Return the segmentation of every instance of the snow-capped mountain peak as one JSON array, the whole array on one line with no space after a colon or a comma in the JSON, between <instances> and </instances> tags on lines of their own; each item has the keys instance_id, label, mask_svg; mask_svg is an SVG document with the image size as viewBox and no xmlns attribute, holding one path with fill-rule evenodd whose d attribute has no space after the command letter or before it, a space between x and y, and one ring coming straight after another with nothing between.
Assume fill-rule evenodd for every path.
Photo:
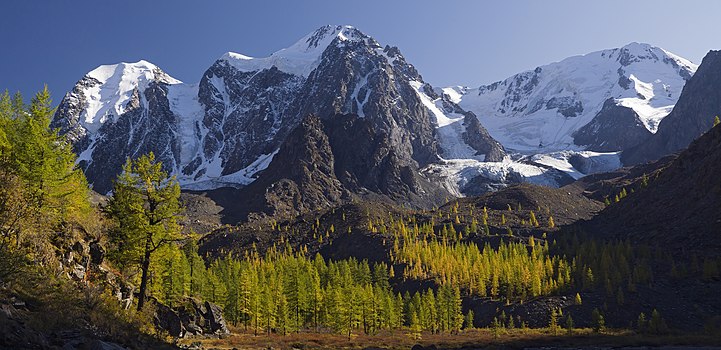
<instances>
[{"instance_id":1,"label":"snow-capped mountain peak","mask_svg":"<svg viewBox=\"0 0 721 350\"><path fill-rule=\"evenodd\" d=\"M647 44L634 42L619 48L603 50L572 57L520 73L501 81L476 88L455 87L447 88L444 92L455 99L462 107L475 113L493 136L507 147L524 152L532 152L585 148L589 143L582 142L575 138L576 133L594 120L604 108L609 98L615 105L631 109L636 115L637 124L643 127L647 133L654 133L659 123L672 109L685 83L698 67L689 61L660 48ZM623 149L600 141L594 143L598 150L613 151ZM631 125L634 121L627 121L626 125Z\"/></svg>"},{"instance_id":2,"label":"snow-capped mountain peak","mask_svg":"<svg viewBox=\"0 0 721 350\"><path fill-rule=\"evenodd\" d=\"M695 64L652 45L638 43L572 57L524 72L492 84L474 88L458 86L435 90L403 56L397 47L383 46L352 26L329 25L318 28L290 46L260 58L228 52L207 69L197 84L184 84L162 72L157 66L145 61L101 66L87 74L63 100L52 124L73 143L81 167L96 190L107 193L126 159L152 151L185 188L203 189L251 184L261 177L288 138L309 114L320 118L327 134L342 180L351 187L397 195L401 193L425 196L435 191L417 176L437 179L448 192L463 195L521 181L558 185L588 173L618 167L618 151L642 142L673 107L686 80L695 72ZM361 132L372 142L358 144L338 142ZM400 183L384 183L389 178L400 178ZM388 171L406 176L388 176Z\"/></svg>"},{"instance_id":3,"label":"snow-capped mountain peak","mask_svg":"<svg viewBox=\"0 0 721 350\"><path fill-rule=\"evenodd\" d=\"M317 67L324 51L334 42L340 44L372 39L354 27L346 25L326 25L305 36L289 47L275 52L269 56L258 58L232 52L225 53L220 59L227 62L236 69L243 72L256 71L275 67L279 70L294 75L305 77Z\"/></svg>"},{"instance_id":4,"label":"snow-capped mountain peak","mask_svg":"<svg viewBox=\"0 0 721 350\"><path fill-rule=\"evenodd\" d=\"M634 62L639 62L643 60L652 60L656 61L661 60L673 64L672 61L685 70L695 72L698 66L698 65L686 59L672 53L664 49L647 43L632 42L620 48L601 51L612 55L617 53L617 59L623 66L627 66Z\"/></svg>"},{"instance_id":5,"label":"snow-capped mountain peak","mask_svg":"<svg viewBox=\"0 0 721 350\"><path fill-rule=\"evenodd\" d=\"M167 84L178 84L182 82L166 74L155 65L144 60L132 63L122 63L107 65L102 65L89 72L84 78L85 88L83 92L85 96L86 107L80 119L81 125L90 132L94 132L109 118L115 118L125 112L127 104L136 90L144 90L152 81Z\"/></svg>"}]
</instances>

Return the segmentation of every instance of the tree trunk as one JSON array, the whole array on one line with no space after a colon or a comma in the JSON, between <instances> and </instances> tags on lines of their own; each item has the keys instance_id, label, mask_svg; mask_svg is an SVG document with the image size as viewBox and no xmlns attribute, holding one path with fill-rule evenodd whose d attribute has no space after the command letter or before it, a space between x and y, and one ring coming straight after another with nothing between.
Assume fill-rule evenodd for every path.
<instances>
[{"instance_id":1,"label":"tree trunk","mask_svg":"<svg viewBox=\"0 0 721 350\"><path fill-rule=\"evenodd\" d=\"M148 277L149 268L150 264L151 248L151 240L149 235L146 242L145 253L142 261L141 268L142 272L141 279L141 283L139 293L137 310L141 311L144 305L146 297Z\"/></svg>"}]
</instances>

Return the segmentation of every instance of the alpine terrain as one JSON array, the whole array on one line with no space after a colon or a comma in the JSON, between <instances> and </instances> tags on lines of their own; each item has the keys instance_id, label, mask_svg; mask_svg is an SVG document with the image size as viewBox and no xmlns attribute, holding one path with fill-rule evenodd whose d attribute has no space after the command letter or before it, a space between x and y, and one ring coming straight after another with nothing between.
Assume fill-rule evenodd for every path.
<instances>
[{"instance_id":1,"label":"alpine terrain","mask_svg":"<svg viewBox=\"0 0 721 350\"><path fill-rule=\"evenodd\" d=\"M659 47L637 43L566 58L482 86L432 86L395 46L384 45L352 26L325 25L265 58L229 52L219 56L194 83L182 82L148 61L102 65L86 73L56 106L46 85L27 104L20 94L0 93L0 349L199 349L210 348L377 349L576 348L580 349L721 346L721 261L719 257L721 224L721 51L709 51L699 66Z\"/></svg>"},{"instance_id":2,"label":"alpine terrain","mask_svg":"<svg viewBox=\"0 0 721 350\"><path fill-rule=\"evenodd\" d=\"M479 194L515 183L527 182L558 187L584 175L620 167L619 152L639 144L655 133L660 122L673 108L686 81L696 72L696 65L663 49L639 43L574 57L513 76L505 80L476 88L460 87L436 88L425 82L414 66L407 62L397 47L381 46L377 41L351 26L326 26L314 31L290 47L259 59L230 52L222 56L204 73L198 84L184 84L147 61L101 66L87 74L61 102L52 124L72 141L81 167L95 190L106 194L126 159L153 151L169 172L177 176L183 188L197 190L246 186L262 175L289 136L305 117L315 115L323 121L323 134L341 136L336 115L352 115L352 125L367 125L372 144L359 149L341 139L331 144L330 154L343 156L343 166L334 166L334 175L346 191L379 195L392 201L429 205L441 203L446 197ZM399 183L381 184L389 166L405 174ZM338 202L338 195L330 195L327 201ZM371 157L371 164L359 164Z\"/></svg>"}]
</instances>

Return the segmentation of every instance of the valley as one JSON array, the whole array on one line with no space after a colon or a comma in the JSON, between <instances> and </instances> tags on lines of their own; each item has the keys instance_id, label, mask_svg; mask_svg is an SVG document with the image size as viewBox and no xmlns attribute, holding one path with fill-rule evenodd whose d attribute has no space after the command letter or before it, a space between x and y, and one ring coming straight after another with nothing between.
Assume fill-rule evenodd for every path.
<instances>
[{"instance_id":1,"label":"valley","mask_svg":"<svg viewBox=\"0 0 721 350\"><path fill-rule=\"evenodd\" d=\"M0 347L42 349L180 348L185 349L472 349L721 347L721 242L721 126L721 51L709 51L699 65L661 48L640 42L566 58L483 86L432 86L395 46L384 45L353 26L325 25L264 58L226 52L207 68L198 82L184 83L147 61L101 65L84 75L55 107L46 86L27 103L20 95L0 95Z\"/></svg>"}]
</instances>

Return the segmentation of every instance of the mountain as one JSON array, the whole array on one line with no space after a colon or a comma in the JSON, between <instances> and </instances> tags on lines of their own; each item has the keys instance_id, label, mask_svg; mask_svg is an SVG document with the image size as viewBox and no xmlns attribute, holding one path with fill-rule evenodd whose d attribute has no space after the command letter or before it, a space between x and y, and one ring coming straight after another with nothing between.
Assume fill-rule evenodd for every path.
<instances>
[{"instance_id":1,"label":"mountain","mask_svg":"<svg viewBox=\"0 0 721 350\"><path fill-rule=\"evenodd\" d=\"M721 189L717 175L721 170L721 127L713 127L672 160L657 161L659 171L653 174L648 172L648 186L638 189L617 203L612 204L593 218L584 228L589 231L605 237L629 238L634 242L669 247L677 251L694 252L703 252L714 255L721 247L717 236L721 229L721 215L718 210L721 205ZM628 189L640 187L639 181L628 185ZM636 167L649 167L649 164Z\"/></svg>"},{"instance_id":2,"label":"mountain","mask_svg":"<svg viewBox=\"0 0 721 350\"><path fill-rule=\"evenodd\" d=\"M457 86L435 90L441 99L453 103L468 114L473 114L488 131L490 136L502 144L508 155L500 162L480 162L468 156L444 160L439 166L431 165L426 171L439 174L450 184L445 186L458 195L474 195L519 183L528 183L557 187L564 186L586 175L614 170L621 166L620 151L632 148L650 138L657 130L659 122L672 110L684 85L697 69L696 65L667 51L647 44L632 43L623 47L595 52L570 58L514 75L504 80L474 88Z\"/></svg>"},{"instance_id":3,"label":"mountain","mask_svg":"<svg viewBox=\"0 0 721 350\"><path fill-rule=\"evenodd\" d=\"M658 47L635 43L619 48L573 57L478 88L433 88L394 46L381 46L375 39L350 26L323 26L290 46L261 59L230 52L223 55L207 69L197 84L181 83L147 61L101 66L87 74L62 101L52 123L73 142L81 167L95 190L106 194L125 160L152 151L187 190L207 190L225 187L245 187L266 176L260 183L269 186L285 179L300 187L319 188L339 180L341 197L327 192L316 198L336 204L339 198L375 196L385 201L430 207L450 196L475 195L523 182L559 187L592 173L620 168L619 151L636 146L653 135L660 120L672 109L683 85L693 74L697 66ZM284 173L283 166L264 172L284 148L310 138L324 143L327 137L328 163L323 166L329 173L300 178ZM258 199L255 208L265 213L281 211L257 185L249 189ZM311 115L320 119L316 127L302 128L303 120ZM288 139L298 129L307 134ZM383 177L393 175L401 179L392 182ZM242 214L251 207L237 209ZM303 165L292 161L288 166ZM320 181L312 185L305 180Z\"/></svg>"},{"instance_id":4,"label":"mountain","mask_svg":"<svg viewBox=\"0 0 721 350\"><path fill-rule=\"evenodd\" d=\"M311 116L304 118L285 140L269 165L256 180L240 191L244 201L226 204L226 208L239 222L266 217L291 219L300 214L329 209L354 200L405 204L411 207L431 207L438 204L438 199L452 197L449 193L419 173L417 168L400 157L389 135L376 132L370 120L354 115L339 115L327 119Z\"/></svg>"},{"instance_id":5,"label":"mountain","mask_svg":"<svg viewBox=\"0 0 721 350\"><path fill-rule=\"evenodd\" d=\"M442 92L463 108L476 114L491 135L509 149L529 153L546 153L552 151L585 149L591 151L606 152L622 150L639 143L657 131L659 123L671 111L679 96L684 85L698 69L696 65L663 49L646 44L632 43L620 48L599 51L580 56L576 56L514 75L504 80L475 88L459 87L443 88Z\"/></svg>"},{"instance_id":6,"label":"mountain","mask_svg":"<svg viewBox=\"0 0 721 350\"><path fill-rule=\"evenodd\" d=\"M461 154L500 161L504 154L503 148L474 119L464 123L468 114L452 102L442 101L395 47L382 46L372 38L350 26L324 26L289 47L264 58L254 58L234 53L226 53L207 70L198 84L185 84L169 76L148 62L102 66L87 74L63 100L52 124L68 135L80 157L80 163L94 189L103 193L110 190L112 181L126 158L152 151L179 180L186 189L201 189L245 185L253 182L258 172L266 168L283 143L304 117L313 114L325 120L339 114L352 113L367 121L375 134L384 134L401 165L416 170L438 160L440 156Z\"/></svg>"},{"instance_id":7,"label":"mountain","mask_svg":"<svg viewBox=\"0 0 721 350\"><path fill-rule=\"evenodd\" d=\"M657 159L665 155L684 149L695 139L705 132L712 126L715 116L721 114L721 51L710 51L704 58L696 73L684 87L678 102L672 112L660 122L657 133L636 147L624 151L622 155L623 164L631 165Z\"/></svg>"},{"instance_id":8,"label":"mountain","mask_svg":"<svg viewBox=\"0 0 721 350\"><path fill-rule=\"evenodd\" d=\"M87 74L62 101L59 106L52 124L73 143L80 166L98 191L105 193L111 188L111 183L127 157L133 157L153 151L162 162L171 167L181 162L181 145L183 133L187 133L187 115L177 113L178 105L186 103L187 87L149 62L141 61L131 64L125 63L101 66Z\"/></svg>"}]
</instances>

